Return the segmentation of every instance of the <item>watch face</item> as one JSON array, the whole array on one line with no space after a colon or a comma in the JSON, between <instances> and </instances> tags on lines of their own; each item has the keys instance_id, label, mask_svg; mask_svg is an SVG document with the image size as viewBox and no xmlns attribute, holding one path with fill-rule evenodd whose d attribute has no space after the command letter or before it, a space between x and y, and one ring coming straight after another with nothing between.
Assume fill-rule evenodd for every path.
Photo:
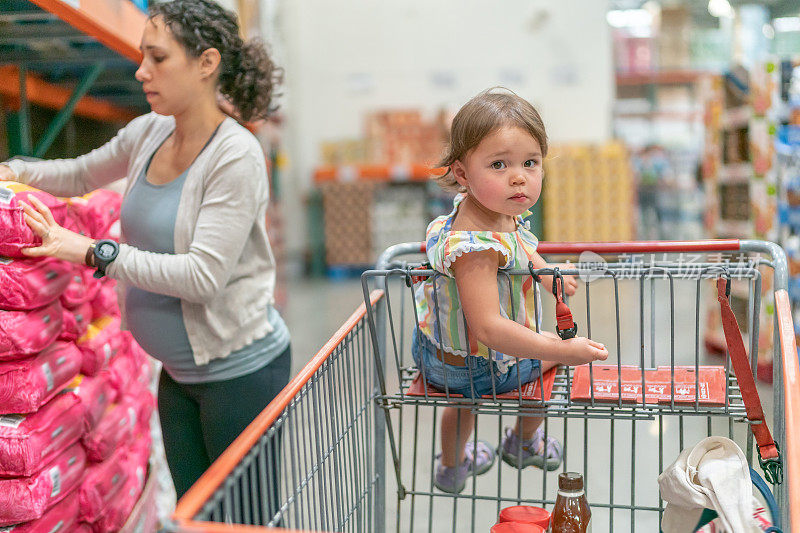
<instances>
[{"instance_id":1,"label":"watch face","mask_svg":"<svg viewBox=\"0 0 800 533\"><path fill-rule=\"evenodd\" d=\"M114 254L115 248L112 244L106 243L100 243L96 248L96 255L102 259L110 259Z\"/></svg>"}]
</instances>

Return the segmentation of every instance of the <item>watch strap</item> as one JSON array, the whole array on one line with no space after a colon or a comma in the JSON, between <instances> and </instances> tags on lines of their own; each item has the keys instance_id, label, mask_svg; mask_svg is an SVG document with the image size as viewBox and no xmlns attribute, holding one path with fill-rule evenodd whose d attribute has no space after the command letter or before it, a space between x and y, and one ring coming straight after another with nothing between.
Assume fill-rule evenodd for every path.
<instances>
[{"instance_id":1,"label":"watch strap","mask_svg":"<svg viewBox=\"0 0 800 533\"><path fill-rule=\"evenodd\" d=\"M97 242L92 242L88 248L85 256L84 261L85 265L89 267L94 267L94 250Z\"/></svg>"}]
</instances>

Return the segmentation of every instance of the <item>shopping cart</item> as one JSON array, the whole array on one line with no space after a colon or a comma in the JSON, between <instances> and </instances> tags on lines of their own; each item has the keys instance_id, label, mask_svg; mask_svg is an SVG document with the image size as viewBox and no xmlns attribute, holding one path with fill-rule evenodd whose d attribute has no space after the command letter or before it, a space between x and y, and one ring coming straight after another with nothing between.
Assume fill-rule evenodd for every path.
<instances>
[{"instance_id":1,"label":"shopping cart","mask_svg":"<svg viewBox=\"0 0 800 533\"><path fill-rule=\"evenodd\" d=\"M800 433L793 418L783 415L800 410L800 371L786 286L787 268L783 251L771 242L734 241L616 243L540 243L539 251L552 259L557 256L579 257L582 262L562 275L580 275L579 292L568 302L580 333L605 343L611 353L607 362L582 369L562 368L513 393L471 400L426 386L410 355L410 338L416 322L413 292L419 278L439 275L421 263L425 245L418 243L393 246L381 256L377 269L363 273L362 280L366 302L177 505L173 531L246 531L236 523L331 531L488 531L502 507L520 504L553 506L558 471L576 470L585 475L594 531L657 531L664 505L658 494L656 477L685 448L710 435L726 436L738 442L756 469L759 463L739 383L729 358L706 360L700 349L703 309L729 281L731 292L747 304L736 309L753 369L758 352L764 350L762 309L771 310L774 403L766 421L782 454L783 482L773 486L785 532L800 528ZM434 456L438 448L437 411L456 404L479 414L475 434L499 443L504 425L517 416L545 416L545 434L557 436L565 446L564 462L556 473L497 464L486 476L474 477L460 495L445 493L433 489ZM544 329L554 328L552 299L541 298ZM503 280L552 272L524 270L501 273Z\"/></svg>"}]
</instances>

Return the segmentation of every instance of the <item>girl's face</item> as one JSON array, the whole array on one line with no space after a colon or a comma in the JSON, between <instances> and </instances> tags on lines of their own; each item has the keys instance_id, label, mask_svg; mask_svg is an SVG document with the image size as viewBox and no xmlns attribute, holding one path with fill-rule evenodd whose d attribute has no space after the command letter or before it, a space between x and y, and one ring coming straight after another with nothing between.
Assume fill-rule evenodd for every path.
<instances>
[{"instance_id":1,"label":"girl's face","mask_svg":"<svg viewBox=\"0 0 800 533\"><path fill-rule=\"evenodd\" d=\"M195 58L189 56L182 45L175 39L171 31L164 23L162 17L157 16L148 20L144 30L140 48L143 54L143 59L135 75L137 80L142 83L146 98L154 112L164 115L174 115L179 114L189 108L202 91L201 87L209 80L201 61L203 57Z\"/></svg>"},{"instance_id":2,"label":"girl's face","mask_svg":"<svg viewBox=\"0 0 800 533\"><path fill-rule=\"evenodd\" d=\"M462 161L456 161L452 168L458 183L466 187L469 195L487 209L500 214L511 216L520 215L533 206L540 196L543 176L542 167L542 152L538 141L525 130L515 126L503 126L484 138Z\"/></svg>"}]
</instances>

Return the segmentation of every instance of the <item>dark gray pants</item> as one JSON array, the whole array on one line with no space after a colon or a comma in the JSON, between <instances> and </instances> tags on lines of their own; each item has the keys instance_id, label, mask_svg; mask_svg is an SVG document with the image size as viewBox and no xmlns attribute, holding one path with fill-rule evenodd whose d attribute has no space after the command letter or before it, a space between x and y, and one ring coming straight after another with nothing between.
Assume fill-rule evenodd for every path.
<instances>
[{"instance_id":1,"label":"dark gray pants","mask_svg":"<svg viewBox=\"0 0 800 533\"><path fill-rule=\"evenodd\" d=\"M288 346L277 358L264 367L248 375L224 381L194 384L184 384L176 382L162 369L160 377L158 396L158 408L167 460L179 499L212 463L287 384L290 378L291 366L291 350Z\"/></svg>"}]
</instances>

